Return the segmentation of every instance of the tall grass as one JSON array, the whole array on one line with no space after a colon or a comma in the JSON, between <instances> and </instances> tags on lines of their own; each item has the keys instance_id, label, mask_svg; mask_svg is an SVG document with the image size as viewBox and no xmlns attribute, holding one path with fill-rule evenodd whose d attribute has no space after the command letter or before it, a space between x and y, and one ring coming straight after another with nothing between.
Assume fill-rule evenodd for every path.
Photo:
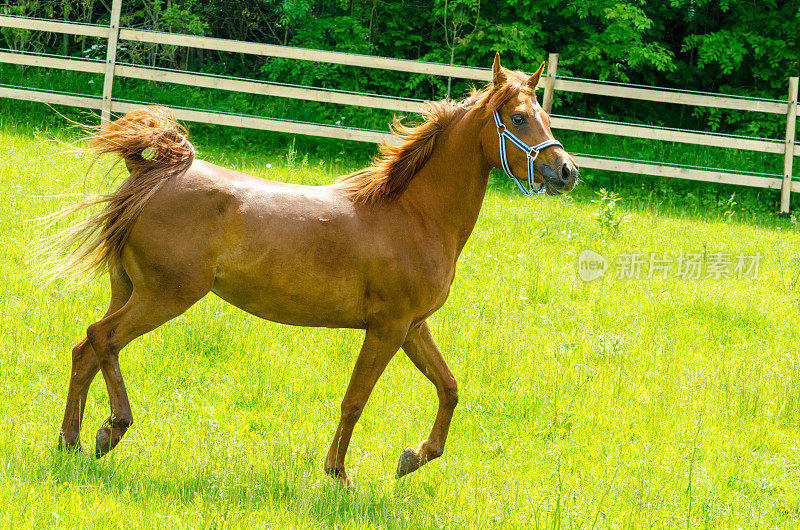
<instances>
[{"instance_id":1,"label":"tall grass","mask_svg":"<svg viewBox=\"0 0 800 530\"><path fill-rule=\"evenodd\" d=\"M571 198L524 200L501 178L493 178L478 225L462 256L449 301L431 320L433 331L460 384L460 398L444 457L399 481L392 478L399 452L425 438L435 416L436 394L428 382L400 352L390 363L356 428L347 463L359 489L344 493L323 475L322 464L362 334L356 331L295 328L258 320L210 296L182 316L128 345L121 358L136 422L119 447L102 460L55 451L69 371L70 349L104 310L109 291L104 279L73 288L42 289L30 275L26 249L35 232L30 220L64 205L68 199L47 196L77 190L89 161L59 153L62 134L20 114L0 118L0 177L4 193L0 208L0 309L4 322L0 358L0 526L224 526L441 528L446 527L796 527L800 522L800 331L800 235L795 223L726 206L665 200L657 191L611 182L621 198L614 215L623 216L618 235L602 228L591 171ZM201 158L276 180L320 185L364 162L369 153L307 152L307 144L276 135L265 150L260 133L242 133L242 140L224 139L211 127L192 128ZM761 255L758 277L686 280L674 276L617 280L612 268L603 279L584 284L576 275L576 256L587 247L611 260L622 253L741 253ZM108 414L106 390L98 377L89 395L82 439L91 448L94 431Z\"/></svg>"}]
</instances>

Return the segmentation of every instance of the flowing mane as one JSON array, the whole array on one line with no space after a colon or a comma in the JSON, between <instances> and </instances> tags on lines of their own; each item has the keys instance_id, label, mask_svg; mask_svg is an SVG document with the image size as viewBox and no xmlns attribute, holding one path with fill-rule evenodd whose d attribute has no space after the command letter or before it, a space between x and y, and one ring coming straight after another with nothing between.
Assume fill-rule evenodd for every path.
<instances>
[{"instance_id":1,"label":"flowing mane","mask_svg":"<svg viewBox=\"0 0 800 530\"><path fill-rule=\"evenodd\" d=\"M528 76L521 72L505 70L507 77L506 82L499 86L489 83L482 90L473 89L467 98L459 102L445 100L428 103L422 113L424 121L415 127L402 124L402 118L395 117L390 127L392 134L400 140L396 143L390 144L384 141L379 148L380 153L371 166L342 177L339 181L350 194L354 201L369 204L396 198L404 191L417 172L430 158L440 132L446 129L456 116L470 109L480 109L487 108L492 111L500 107L507 100L521 91L530 91L526 84Z\"/></svg>"}]
</instances>

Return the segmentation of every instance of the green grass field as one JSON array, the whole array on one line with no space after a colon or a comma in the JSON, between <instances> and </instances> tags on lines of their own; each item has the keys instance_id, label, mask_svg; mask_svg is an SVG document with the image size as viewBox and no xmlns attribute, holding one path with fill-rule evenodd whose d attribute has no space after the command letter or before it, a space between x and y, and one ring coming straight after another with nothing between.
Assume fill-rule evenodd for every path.
<instances>
[{"instance_id":1,"label":"green grass field","mask_svg":"<svg viewBox=\"0 0 800 530\"><path fill-rule=\"evenodd\" d=\"M603 229L595 216L602 208L587 185L571 198L525 200L499 179L493 179L478 225L463 254L449 301L431 320L433 331L460 384L460 398L444 457L398 481L393 476L399 452L425 438L434 420L436 391L400 352L380 380L354 433L347 464L358 490L345 493L323 474L322 465L362 333L357 331L293 328L258 320L210 296L184 315L128 346L120 356L136 421L120 446L104 459L59 453L55 446L66 394L71 348L106 308L108 288L104 277L70 289L64 282L44 290L30 274L29 245L36 231L30 220L68 203L45 195L80 191L88 161L83 155L59 155L63 136L4 120L0 126L0 174L4 199L0 205L0 283L3 338L0 342L0 526L73 527L113 526L419 528L466 527L554 528L687 527L796 528L800 521L800 233L793 221L743 215L735 207L705 211L637 196L622 201L619 235ZM357 162L314 158L285 149L263 154L245 139L231 149L204 132L194 139L202 158L272 179L313 184L327 183ZM670 271L663 277L615 278L624 254L695 254L708 271L718 252L761 257L756 278L685 279ZM83 432L83 444L93 448L94 432L109 413L103 378L97 378L90 392ZM577 255L586 248L618 262L600 279L587 284L577 277ZM85 187L93 192L100 178L94 173Z\"/></svg>"}]
</instances>

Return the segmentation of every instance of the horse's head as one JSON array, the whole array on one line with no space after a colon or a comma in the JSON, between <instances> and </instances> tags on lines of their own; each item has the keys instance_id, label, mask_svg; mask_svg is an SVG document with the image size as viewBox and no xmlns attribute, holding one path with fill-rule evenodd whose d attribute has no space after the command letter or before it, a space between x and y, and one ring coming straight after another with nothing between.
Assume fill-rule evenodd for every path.
<instances>
[{"instance_id":1,"label":"horse's head","mask_svg":"<svg viewBox=\"0 0 800 530\"><path fill-rule=\"evenodd\" d=\"M544 66L544 62L533 75L528 76L521 72L509 70L501 66L498 53L493 63L493 80L490 86L487 101L490 115L481 138L487 160L495 167L502 169L519 183L522 190L524 181L553 195L569 192L575 186L579 172L578 167L573 159L554 138L550 128L550 118L537 101L535 93Z\"/></svg>"}]
</instances>

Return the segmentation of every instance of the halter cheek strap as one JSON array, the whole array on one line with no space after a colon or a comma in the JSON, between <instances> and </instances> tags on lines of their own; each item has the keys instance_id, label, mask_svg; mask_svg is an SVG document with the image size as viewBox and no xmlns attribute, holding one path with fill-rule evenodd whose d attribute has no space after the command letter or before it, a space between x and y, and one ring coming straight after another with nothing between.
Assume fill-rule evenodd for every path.
<instances>
[{"instance_id":1,"label":"halter cheek strap","mask_svg":"<svg viewBox=\"0 0 800 530\"><path fill-rule=\"evenodd\" d=\"M551 146L560 146L563 150L563 146L558 140L552 139L542 142L532 147L528 145L508 130L502 122L498 112L496 110L493 114L499 137L499 143L500 159L502 167L507 176L516 183L522 193L527 196L538 195L544 192L545 184L542 184L538 189L534 189L535 184L534 179L534 163L540 151ZM514 176L508 163L506 151L506 139L510 141L527 154L528 183L528 188L525 187L521 180Z\"/></svg>"}]
</instances>

